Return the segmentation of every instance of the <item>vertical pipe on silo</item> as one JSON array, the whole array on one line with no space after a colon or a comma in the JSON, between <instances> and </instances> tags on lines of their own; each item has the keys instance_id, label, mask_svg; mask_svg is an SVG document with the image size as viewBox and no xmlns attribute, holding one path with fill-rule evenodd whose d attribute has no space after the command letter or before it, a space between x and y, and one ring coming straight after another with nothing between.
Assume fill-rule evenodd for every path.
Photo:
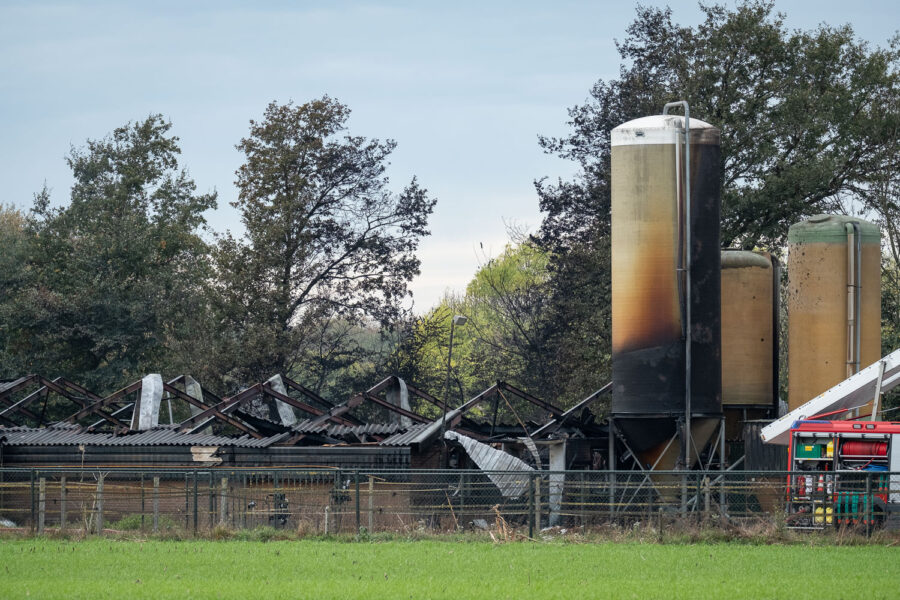
<instances>
[{"instance_id":1,"label":"vertical pipe on silo","mask_svg":"<svg viewBox=\"0 0 900 600\"><path fill-rule=\"evenodd\" d=\"M860 289L859 275L861 254L859 230L858 224L850 222L844 226L847 233L847 366L846 374L848 378L860 370L860 343L859 334L860 326L859 311Z\"/></svg>"},{"instance_id":2,"label":"vertical pipe on silo","mask_svg":"<svg viewBox=\"0 0 900 600\"><path fill-rule=\"evenodd\" d=\"M668 114L668 109L683 105L685 115L684 126L685 157L683 166L684 184L684 199L681 203L684 211L679 216L683 219L684 243L686 249L680 257L683 266L684 296L683 304L684 308L685 354L685 418L684 468L690 468L691 428L691 375L692 371L691 358L691 280L690 276L692 244L691 230L690 155L690 111L688 101L678 101L665 104L663 114ZM680 153L676 147L676 160L680 159ZM676 178L680 175L676 167Z\"/></svg>"}]
</instances>

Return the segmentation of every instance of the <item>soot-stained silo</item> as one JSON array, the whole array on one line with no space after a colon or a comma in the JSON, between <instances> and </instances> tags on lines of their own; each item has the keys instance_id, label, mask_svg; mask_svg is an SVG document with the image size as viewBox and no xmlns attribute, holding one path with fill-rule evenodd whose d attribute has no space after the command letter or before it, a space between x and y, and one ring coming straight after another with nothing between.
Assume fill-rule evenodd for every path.
<instances>
[{"instance_id":1,"label":"soot-stained silo","mask_svg":"<svg viewBox=\"0 0 900 600\"><path fill-rule=\"evenodd\" d=\"M701 452L721 421L720 262L720 131L698 119L688 119L690 138L689 182L686 178L685 117L660 115L635 119L611 130L612 314L612 369L613 385L612 412L615 425L642 463L662 470L684 467L683 424L685 419L688 373L690 378L690 430L694 448ZM693 463L697 452L691 452L689 462ZM689 188L690 202L684 202Z\"/></svg>"},{"instance_id":2,"label":"soot-stained silo","mask_svg":"<svg viewBox=\"0 0 900 600\"><path fill-rule=\"evenodd\" d=\"M779 347L778 340L779 285L780 271L777 261L768 252L754 252L728 249L721 252L722 406L726 421L726 438L734 442L743 438L744 423L777 415Z\"/></svg>"},{"instance_id":3,"label":"soot-stained silo","mask_svg":"<svg viewBox=\"0 0 900 600\"><path fill-rule=\"evenodd\" d=\"M793 410L880 358L881 270L880 231L876 225L853 217L822 214L791 226L788 235L788 405Z\"/></svg>"}]
</instances>

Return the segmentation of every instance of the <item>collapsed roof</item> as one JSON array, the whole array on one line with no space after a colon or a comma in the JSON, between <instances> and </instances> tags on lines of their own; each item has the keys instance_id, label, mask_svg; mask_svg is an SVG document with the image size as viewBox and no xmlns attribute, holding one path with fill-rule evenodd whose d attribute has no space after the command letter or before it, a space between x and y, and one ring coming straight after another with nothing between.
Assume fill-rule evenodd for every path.
<instances>
[{"instance_id":1,"label":"collapsed roof","mask_svg":"<svg viewBox=\"0 0 900 600\"><path fill-rule=\"evenodd\" d=\"M37 374L0 382L0 443L10 446L212 446L242 448L367 445L424 449L440 439L444 431L452 431L481 442L509 442L572 437L589 438L598 436L602 428L587 407L610 389L608 385L566 411L507 383L499 381L454 409L412 384L393 375L337 405L325 399L312 390L281 374L250 386L226 398L219 398L187 374L165 382L158 374L151 374L104 397L64 378L48 379Z\"/></svg>"}]
</instances>

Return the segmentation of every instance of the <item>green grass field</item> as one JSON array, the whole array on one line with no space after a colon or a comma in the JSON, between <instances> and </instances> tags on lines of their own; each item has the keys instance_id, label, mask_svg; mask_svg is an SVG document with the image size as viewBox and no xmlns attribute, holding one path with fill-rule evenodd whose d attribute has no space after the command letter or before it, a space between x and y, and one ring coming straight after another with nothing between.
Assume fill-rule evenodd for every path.
<instances>
[{"instance_id":1,"label":"green grass field","mask_svg":"<svg viewBox=\"0 0 900 600\"><path fill-rule=\"evenodd\" d=\"M315 541L250 542L244 541L119 541L95 539L76 541L33 539L0 541L0 595L4 598L253 598L454 598L526 599L531 598L755 598L896 598L900 592L900 548L877 546L736 545L732 544L665 545L633 543L555 544L427 541L366 543Z\"/></svg>"}]
</instances>

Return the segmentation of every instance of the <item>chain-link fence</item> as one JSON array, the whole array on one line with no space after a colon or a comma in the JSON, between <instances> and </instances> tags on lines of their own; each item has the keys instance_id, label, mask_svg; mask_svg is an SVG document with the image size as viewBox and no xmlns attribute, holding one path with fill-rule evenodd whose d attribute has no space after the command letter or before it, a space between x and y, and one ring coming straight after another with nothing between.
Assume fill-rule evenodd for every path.
<instances>
[{"instance_id":1,"label":"chain-link fence","mask_svg":"<svg viewBox=\"0 0 900 600\"><path fill-rule=\"evenodd\" d=\"M610 523L660 523L688 519L703 523L734 523L758 521L808 528L848 525L878 527L891 518L892 498L900 501L900 474L864 472L841 474L826 472L707 472L575 471L489 472L462 470L427 471L423 470L383 471L319 469L193 470L0 469L0 514L6 527L19 527L38 532L59 528L95 533L111 530L172 531L198 535L220 526L237 530L267 526L309 534L426 531L442 532L489 528L501 517L507 525L534 536L534 531L553 526L588 529Z\"/></svg>"}]
</instances>

